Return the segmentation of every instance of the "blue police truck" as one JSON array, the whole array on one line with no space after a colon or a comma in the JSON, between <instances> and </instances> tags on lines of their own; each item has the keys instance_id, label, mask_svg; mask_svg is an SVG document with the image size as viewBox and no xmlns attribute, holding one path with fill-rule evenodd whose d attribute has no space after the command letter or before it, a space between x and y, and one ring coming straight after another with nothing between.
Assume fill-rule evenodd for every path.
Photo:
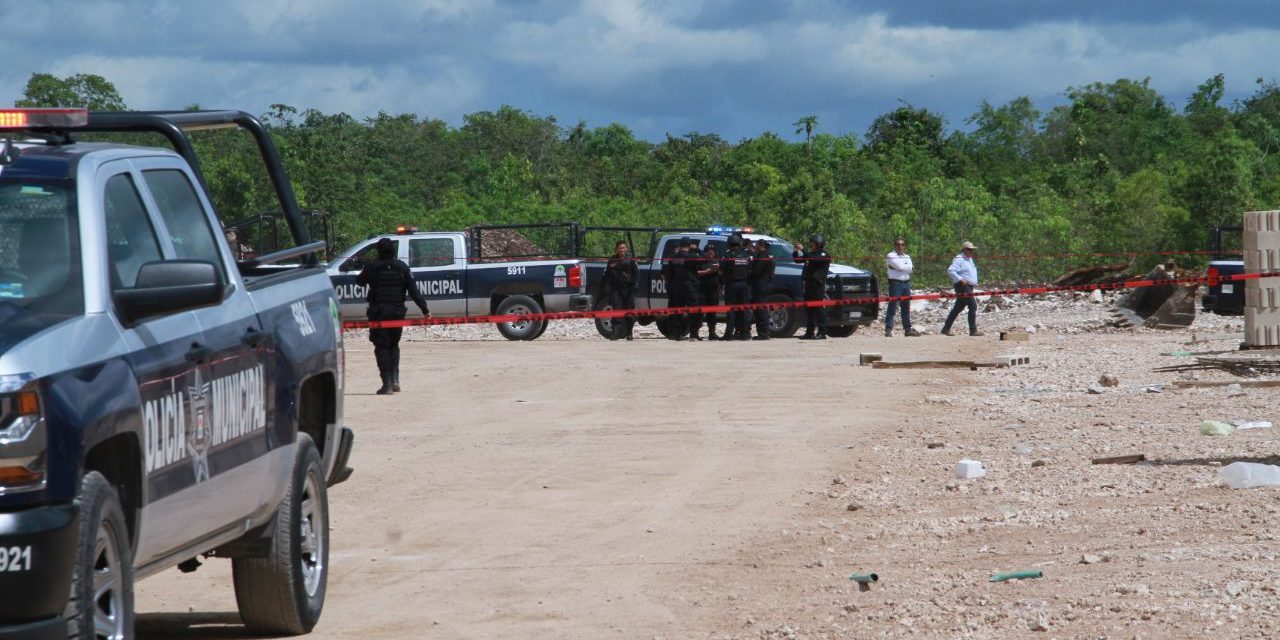
<instances>
[{"instance_id":1,"label":"blue police truck","mask_svg":"<svg viewBox=\"0 0 1280 640\"><path fill-rule=\"evenodd\" d=\"M346 479L353 437L342 421L343 350L336 298L323 271L314 266L324 243L309 243L293 193L271 138L256 119L242 112L102 113L67 110L0 110L0 595L0 638L132 638L134 581L172 567L194 570L201 556L231 558L239 614L253 633L307 633L320 616L325 597L329 552L326 487ZM238 263L223 236L185 129L240 128L256 141L298 246ZM85 133L144 132L163 135L174 150L75 141ZM298 263L294 268L270 268L281 262Z\"/></svg>"},{"instance_id":2,"label":"blue police truck","mask_svg":"<svg viewBox=\"0 0 1280 640\"><path fill-rule=\"evenodd\" d=\"M376 242L385 236L396 242L398 258L408 265L420 292L426 298L432 316L445 318L590 310L592 306L579 260L571 256L577 231L577 224L548 223L544 224L476 226L465 232L420 232L414 227L400 226L394 234L374 235L346 250L329 264L328 271L340 302L343 320L365 320L367 287L357 285L357 276L366 263L376 258ZM510 340L534 340L546 332L547 320L524 320L496 324L500 334ZM420 317L420 311L413 307L407 317Z\"/></svg>"},{"instance_id":3,"label":"blue police truck","mask_svg":"<svg viewBox=\"0 0 1280 640\"><path fill-rule=\"evenodd\" d=\"M803 301L802 265L793 258L793 244L775 237L758 233L752 228L713 226L703 230L691 231L675 229L624 227L586 227L581 231L579 244L582 250L607 255L614 241L625 240L638 258L638 291L636 297L636 309L667 308L668 296L661 274L663 261L673 256L679 240L686 238L696 240L701 251L713 245L721 257L727 254L729 236L737 232L747 241L765 240L775 261L775 271L766 303ZM832 263L827 281L827 298L875 298L878 294L878 284L874 274L851 266ZM878 316L879 302L863 300L852 304L829 307L827 313L827 334L833 337L849 337L858 327L871 324ZM805 311L798 307L785 307L771 311L769 319L769 335L776 338L794 336L803 321ZM592 291L599 287L606 262L593 260L587 263L587 279ZM674 336L676 324L668 319L642 316L638 321L642 326L655 322L659 331L668 337ZM603 337L614 338L612 320L596 319L597 330ZM597 309L610 309L608 300L598 296Z\"/></svg>"}]
</instances>

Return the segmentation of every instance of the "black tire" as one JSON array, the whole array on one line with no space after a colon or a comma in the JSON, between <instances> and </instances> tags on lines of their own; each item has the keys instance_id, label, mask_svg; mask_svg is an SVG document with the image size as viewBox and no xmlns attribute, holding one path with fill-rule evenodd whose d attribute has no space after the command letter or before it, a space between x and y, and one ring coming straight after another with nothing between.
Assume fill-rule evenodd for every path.
<instances>
[{"instance_id":1,"label":"black tire","mask_svg":"<svg viewBox=\"0 0 1280 640\"><path fill-rule=\"evenodd\" d=\"M535 336L529 339L531 340L537 339L542 336L546 331L549 325L549 321L547 321L542 323L542 327Z\"/></svg>"},{"instance_id":2,"label":"black tire","mask_svg":"<svg viewBox=\"0 0 1280 640\"><path fill-rule=\"evenodd\" d=\"M327 584L329 539L327 496L321 458L310 436L299 432L289 487L278 508L273 522L267 525L271 535L268 553L260 557L238 557L232 559L233 579L237 603L242 620L250 633L268 635L295 635L309 633L318 621L323 607Z\"/></svg>"},{"instance_id":3,"label":"black tire","mask_svg":"<svg viewBox=\"0 0 1280 640\"><path fill-rule=\"evenodd\" d=\"M536 339L545 327L547 321L541 320L534 321L521 321L509 323L500 323L496 325L500 333L509 340L515 341ZM539 303L531 297L523 295L513 295L505 298L500 302L496 310L496 315L504 315L514 313L542 314L544 310Z\"/></svg>"},{"instance_id":4,"label":"black tire","mask_svg":"<svg viewBox=\"0 0 1280 640\"><path fill-rule=\"evenodd\" d=\"M75 640L120 639L133 638L133 559L127 526L117 493L105 477L95 471L88 471L83 478L78 499L80 514L78 538L70 598L65 614L67 622L67 637Z\"/></svg>"},{"instance_id":5,"label":"black tire","mask_svg":"<svg viewBox=\"0 0 1280 640\"><path fill-rule=\"evenodd\" d=\"M686 326L685 319L689 316L667 316L658 318L655 322L657 328L662 335L668 339L675 340L689 334Z\"/></svg>"},{"instance_id":6,"label":"black tire","mask_svg":"<svg viewBox=\"0 0 1280 640\"><path fill-rule=\"evenodd\" d=\"M595 327L598 333L603 337L609 340L617 340L623 336L615 332L615 328L617 325L617 320L610 318L602 318L598 317L594 319ZM612 310L612 304L607 300L599 300L593 308L597 311L605 311Z\"/></svg>"},{"instance_id":7,"label":"black tire","mask_svg":"<svg viewBox=\"0 0 1280 640\"><path fill-rule=\"evenodd\" d=\"M857 329L859 325L836 325L834 326L828 326L826 330L827 335L833 338L846 338L851 336Z\"/></svg>"},{"instance_id":8,"label":"black tire","mask_svg":"<svg viewBox=\"0 0 1280 640\"><path fill-rule=\"evenodd\" d=\"M798 307L786 307L770 312L769 327L769 336L773 338L790 338L799 330L803 309ZM767 295L764 302L772 304L789 303L793 301L789 295L780 293Z\"/></svg>"}]
</instances>

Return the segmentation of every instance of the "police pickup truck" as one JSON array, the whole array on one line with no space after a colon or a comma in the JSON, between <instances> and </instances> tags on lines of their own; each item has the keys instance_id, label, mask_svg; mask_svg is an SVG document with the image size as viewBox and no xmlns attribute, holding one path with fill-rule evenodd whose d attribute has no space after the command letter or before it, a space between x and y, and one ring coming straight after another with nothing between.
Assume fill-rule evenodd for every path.
<instances>
[{"instance_id":1,"label":"police pickup truck","mask_svg":"<svg viewBox=\"0 0 1280 640\"><path fill-rule=\"evenodd\" d=\"M668 233L661 235L662 229L610 227L588 227L583 229L580 245L584 247L605 246L613 243L590 238L590 234L603 234L606 239L627 241L630 247L652 247L642 255L638 268L637 309L667 308L668 296L661 274L662 262L672 256L681 238L697 239L700 251L714 245L718 256L726 256L729 236L736 232L752 243L762 239L769 243L770 255L776 260L770 295L762 302L781 303L803 300L802 265L793 258L793 243L771 236L755 233L754 229L713 226L701 232ZM827 282L827 298L875 298L878 294L878 285L874 274L850 266L832 263ZM866 301L854 304L829 307L827 313L827 334L833 337L849 337L859 327L872 323L878 315L879 303ZM770 312L769 331L770 337L791 337L796 333L804 318L804 309L797 307L783 307ZM599 287L605 262L595 261L587 264L588 286ZM597 330L603 336L613 338L612 320L596 319ZM665 319L659 319L656 326L666 337L674 333L674 324ZM595 309L609 309L608 300L601 297ZM655 322L654 318L638 318L641 325Z\"/></svg>"},{"instance_id":2,"label":"police pickup truck","mask_svg":"<svg viewBox=\"0 0 1280 640\"><path fill-rule=\"evenodd\" d=\"M375 235L345 251L328 265L328 272L341 304L341 315L344 320L365 320L367 287L357 284L357 276L366 263L376 258L376 242L384 236L396 241L397 257L408 265L419 290L427 301L432 316L446 318L590 310L591 304L580 261L576 259L525 259L533 256L479 250L486 244L486 237L502 231L513 233L564 227L567 244L562 253L569 254L577 225L553 225L474 226L469 232L420 232L414 227L400 226L394 234ZM548 323L545 319L497 323L498 331L508 340L534 340L543 334ZM413 307L407 317L420 317L420 311Z\"/></svg>"},{"instance_id":3,"label":"police pickup truck","mask_svg":"<svg viewBox=\"0 0 1280 640\"><path fill-rule=\"evenodd\" d=\"M105 113L65 110L0 110L0 469L0 638L132 638L134 581L175 566L194 571L200 555L231 558L239 615L253 633L307 633L317 621L325 598L329 551L326 486L345 480L353 435L342 424L343 350L336 301L323 270L307 267L324 243L308 243L291 189L270 136L256 119L241 112ZM185 129L246 129L258 146L298 246L244 263L232 260ZM163 135L175 150L77 141L72 136L103 132L145 132ZM263 269L280 261L302 262L296 269Z\"/></svg>"}]
</instances>

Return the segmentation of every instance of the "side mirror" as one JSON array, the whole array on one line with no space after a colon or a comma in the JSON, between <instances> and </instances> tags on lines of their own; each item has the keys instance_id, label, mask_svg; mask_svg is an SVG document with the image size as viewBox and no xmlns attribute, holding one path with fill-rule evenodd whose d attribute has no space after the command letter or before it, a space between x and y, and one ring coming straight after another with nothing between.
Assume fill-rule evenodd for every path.
<instances>
[{"instance_id":1,"label":"side mirror","mask_svg":"<svg viewBox=\"0 0 1280 640\"><path fill-rule=\"evenodd\" d=\"M364 263L359 257L350 257L339 266L339 271L342 272L358 271L364 269Z\"/></svg>"},{"instance_id":2,"label":"side mirror","mask_svg":"<svg viewBox=\"0 0 1280 640\"><path fill-rule=\"evenodd\" d=\"M141 266L134 287L115 292L115 300L123 321L127 324L133 324L144 318L174 313L217 304L222 301L224 286L217 268L212 262L196 260L149 261Z\"/></svg>"}]
</instances>

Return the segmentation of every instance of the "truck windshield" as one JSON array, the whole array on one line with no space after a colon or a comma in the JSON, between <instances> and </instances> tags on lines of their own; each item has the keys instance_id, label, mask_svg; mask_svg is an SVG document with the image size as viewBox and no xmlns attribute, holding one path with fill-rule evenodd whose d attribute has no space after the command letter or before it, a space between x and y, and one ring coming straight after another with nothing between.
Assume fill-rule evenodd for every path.
<instances>
[{"instance_id":1,"label":"truck windshield","mask_svg":"<svg viewBox=\"0 0 1280 640\"><path fill-rule=\"evenodd\" d=\"M73 182L67 180L11 179L0 177L0 327L14 323L47 325L83 314L84 306L78 233L74 204Z\"/></svg>"}]
</instances>

